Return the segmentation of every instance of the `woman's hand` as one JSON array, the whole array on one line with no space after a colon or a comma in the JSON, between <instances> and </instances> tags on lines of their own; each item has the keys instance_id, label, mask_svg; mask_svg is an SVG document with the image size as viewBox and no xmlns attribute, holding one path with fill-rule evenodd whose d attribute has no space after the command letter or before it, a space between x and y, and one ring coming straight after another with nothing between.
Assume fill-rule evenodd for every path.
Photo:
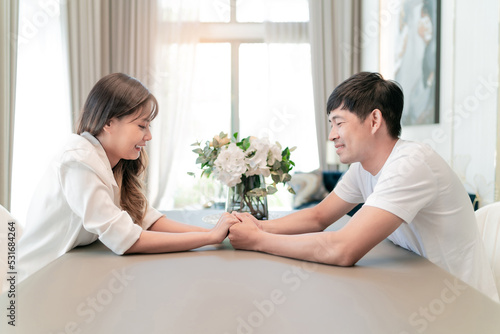
<instances>
[{"instance_id":1,"label":"woman's hand","mask_svg":"<svg viewBox=\"0 0 500 334\"><path fill-rule=\"evenodd\" d=\"M227 236L229 232L229 228L236 223L237 223L241 222L232 214L226 212L222 214L222 215L214 228L213 228L209 232L214 241L212 242L215 243L221 243Z\"/></svg>"}]
</instances>

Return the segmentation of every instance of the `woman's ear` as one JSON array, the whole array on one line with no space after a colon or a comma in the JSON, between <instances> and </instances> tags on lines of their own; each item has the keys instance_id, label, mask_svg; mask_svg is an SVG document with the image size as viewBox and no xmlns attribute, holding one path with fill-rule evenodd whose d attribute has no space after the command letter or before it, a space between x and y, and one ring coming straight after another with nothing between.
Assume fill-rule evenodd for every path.
<instances>
[{"instance_id":1,"label":"woman's ear","mask_svg":"<svg viewBox=\"0 0 500 334\"><path fill-rule=\"evenodd\" d=\"M103 128L103 132L104 131L108 133L111 133L112 131L113 126L115 122L114 123L114 119L109 119L111 120L108 120L105 124Z\"/></svg>"}]
</instances>

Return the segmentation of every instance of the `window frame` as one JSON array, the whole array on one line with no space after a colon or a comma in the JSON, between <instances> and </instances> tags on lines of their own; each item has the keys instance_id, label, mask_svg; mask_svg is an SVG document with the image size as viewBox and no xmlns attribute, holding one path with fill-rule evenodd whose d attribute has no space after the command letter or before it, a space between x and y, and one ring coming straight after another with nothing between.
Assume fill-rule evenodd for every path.
<instances>
[{"instance_id":1,"label":"window frame","mask_svg":"<svg viewBox=\"0 0 500 334\"><path fill-rule=\"evenodd\" d=\"M231 110L231 133L239 132L239 108L239 48L241 44L252 43L265 43L266 25L280 25L284 22L238 22L236 19L236 0L229 0L230 14L230 22L199 22L200 28L199 43L229 43L231 52ZM287 21L286 24L304 27L304 22L297 22ZM310 41L299 38L294 42L299 43L310 43Z\"/></svg>"}]
</instances>

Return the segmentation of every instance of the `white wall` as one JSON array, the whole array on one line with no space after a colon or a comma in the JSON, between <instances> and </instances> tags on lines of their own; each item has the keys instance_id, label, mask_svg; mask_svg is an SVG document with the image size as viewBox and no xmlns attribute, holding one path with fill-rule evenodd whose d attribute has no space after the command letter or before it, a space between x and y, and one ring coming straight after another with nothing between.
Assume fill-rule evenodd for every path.
<instances>
[{"instance_id":1,"label":"white wall","mask_svg":"<svg viewBox=\"0 0 500 334\"><path fill-rule=\"evenodd\" d=\"M440 123L431 125L408 126L403 128L402 138L429 143L448 162L461 178L468 191L480 195L482 205L494 202L494 190L498 107L499 33L500 5L498 0L485 0L478 2L463 0L442 0L441 14ZM363 21L362 36L365 40L362 51L362 70L373 71L380 71L379 44L380 33L393 17L387 15L394 0L383 0L377 1L363 0ZM380 30L375 33L374 25L374 21L379 23Z\"/></svg>"},{"instance_id":2,"label":"white wall","mask_svg":"<svg viewBox=\"0 0 500 334\"><path fill-rule=\"evenodd\" d=\"M499 39L498 32L500 7L499 0L475 1L457 0L455 11L455 38L454 93L453 143L452 150L456 169L461 158L465 160L470 159L466 174L467 182L472 189L478 192L484 204L494 201L495 160L497 131L498 79L498 43Z\"/></svg>"}]
</instances>

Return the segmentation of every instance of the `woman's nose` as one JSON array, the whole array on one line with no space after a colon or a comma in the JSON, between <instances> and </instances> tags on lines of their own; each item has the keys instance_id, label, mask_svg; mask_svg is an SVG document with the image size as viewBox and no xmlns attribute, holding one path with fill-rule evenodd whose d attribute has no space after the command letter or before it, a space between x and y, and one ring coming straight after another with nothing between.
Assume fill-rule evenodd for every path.
<instances>
[{"instance_id":1,"label":"woman's nose","mask_svg":"<svg viewBox=\"0 0 500 334\"><path fill-rule=\"evenodd\" d=\"M152 139L152 135L150 129L150 127L147 128L147 133L145 135L144 140L146 141L150 141Z\"/></svg>"}]
</instances>

